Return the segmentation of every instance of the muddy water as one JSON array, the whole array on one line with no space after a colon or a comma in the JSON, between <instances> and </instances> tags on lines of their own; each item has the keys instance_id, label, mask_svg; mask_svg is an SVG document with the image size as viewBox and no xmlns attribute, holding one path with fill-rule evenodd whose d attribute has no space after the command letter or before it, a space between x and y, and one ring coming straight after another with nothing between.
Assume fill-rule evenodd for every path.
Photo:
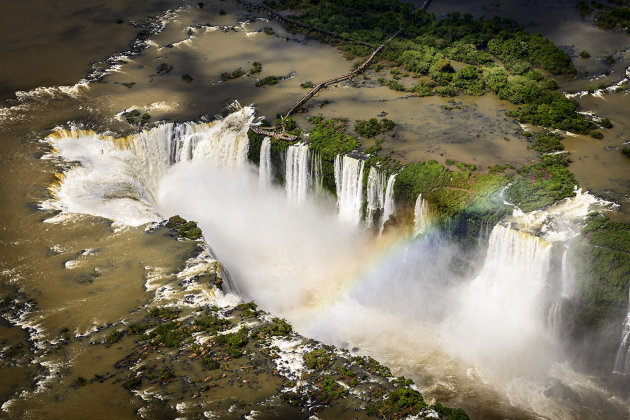
<instances>
[{"instance_id":1,"label":"muddy water","mask_svg":"<svg viewBox=\"0 0 630 420\"><path fill-rule=\"evenodd\" d=\"M297 117L307 127L306 116L321 115L328 119L341 116L350 120L349 129L354 131L354 120L378 117L385 117L393 120L397 125L393 132L384 134L383 154L394 152L393 156L405 163L433 159L444 164L449 159L471 163L482 169L497 163L519 165L527 163L536 156L527 147L525 140L514 133L520 128L505 112L514 108L510 103L498 100L493 94L478 98L460 97L455 100L437 97L420 98L399 93L374 83L358 88L345 85L329 88L321 92L312 103L308 113ZM364 147L371 143L363 139ZM373 80L379 75L370 73ZM323 105L323 100L328 100L330 104Z\"/></svg>"},{"instance_id":2,"label":"muddy water","mask_svg":"<svg viewBox=\"0 0 630 420\"><path fill-rule=\"evenodd\" d=\"M16 90L28 90L41 86L64 85L73 84L86 75L87 66L93 62L104 60L117 51L125 50L139 29L134 28L129 22L142 22L145 17L179 5L179 2L171 0L156 0L139 3L120 0L104 2L93 0L82 1L80 5L71 0L59 0L52 2L29 0L18 2L3 2L0 18L0 53L3 58L2 75L0 83L0 99L10 98ZM117 19L123 19L123 23L117 23Z\"/></svg>"},{"instance_id":3,"label":"muddy water","mask_svg":"<svg viewBox=\"0 0 630 420\"><path fill-rule=\"evenodd\" d=\"M610 93L601 98L586 96L580 99L580 103L585 109L600 115L605 115L613 121L614 127L605 131L606 135L601 141L586 136L567 137L564 141L566 148L571 154L572 163L571 168L579 182L596 193L610 197L622 206L622 213L626 215L629 213L630 197L630 160L621 153L621 149L626 142L630 141L629 129L630 125L628 110L630 102L630 95L626 93Z\"/></svg>"},{"instance_id":4,"label":"muddy water","mask_svg":"<svg viewBox=\"0 0 630 420\"><path fill-rule=\"evenodd\" d=\"M109 349L89 343L102 341L108 330L101 329L109 324L135 317L131 312L151 302L155 285L149 288L147 282L158 271L157 284L176 282L175 274L194 253L193 244L174 241L163 229L147 233L144 228L119 227L104 219L87 216L56 217L55 212L38 210L40 204L51 198L47 190L61 169L57 162L40 159L50 149L39 141L55 127L73 121L100 132L111 130L122 134L133 130L117 114L132 107L151 113L151 121L210 118L225 111L234 98L245 104L254 103L263 115L271 117L287 108L305 92L298 85L304 80L319 81L347 71L350 64L335 50L287 33L275 23L260 20L241 25L248 14L231 2L207 2L203 11L193 6L168 17L165 31L153 37L150 47L98 83L66 92L53 89L35 93L8 104L14 108L4 111L0 139L0 155L4 163L0 178L2 201L0 208L0 292L15 304L33 298L37 308L23 315L19 322L33 326L30 342L20 329L1 327L3 346L17 350L20 356L2 365L2 402L16 396L15 391L40 389L39 393L26 394L6 406L13 417L48 417L52 411L64 418L79 418L90 408L97 417L130 418L139 407L139 400L124 390L119 382L104 382L75 390L71 383L79 376L87 378L108 373L132 348L129 340ZM489 95L480 99L462 98L453 103L437 98L407 98L386 88L371 86L359 89L341 86L323 91L314 103L311 113L355 119L377 116L383 111L399 125L393 136L387 139L386 150L393 150L400 159L458 159L482 166L498 163L525 163L531 156L522 140L504 141L516 128L503 114L510 106ZM76 18L98 35L98 44L88 37L64 53L70 65L44 79L34 71L32 79L10 78L10 90L38 84L71 84L82 77L78 69L119 49L129 41L110 36L111 19L95 22L67 10L67 22L51 28L59 45L63 43L67 24ZM466 375L457 369L410 373L422 383L435 385L428 395L443 397L456 404L481 395L488 408L476 406L474 413L483 416L527 417L495 394L485 389L475 391L477 377L453 390L453 381L439 382L441 374ZM255 60L264 64L261 74L222 82L219 74L241 68L247 72ZM429 351L418 356L418 364L448 364L452 362L426 344ZM274 86L254 87L255 80L270 75L290 77ZM93 17L124 12L115 3L110 14L90 8ZM157 69L161 62L173 67L169 73L157 75ZM33 357L52 368L47 370L29 362ZM330 98L330 104L318 109L317 101ZM275 36L262 33L263 27L273 27ZM194 78L189 84L180 78L185 72ZM388 347L374 348L387 359ZM35 62L36 57L25 48L18 54L26 54ZM137 16L156 12L140 9ZM17 48L22 38L17 37L12 44ZM44 380L52 371L54 380ZM135 31L123 26L132 37ZM69 344L56 346L62 339Z\"/></svg>"}]
</instances>

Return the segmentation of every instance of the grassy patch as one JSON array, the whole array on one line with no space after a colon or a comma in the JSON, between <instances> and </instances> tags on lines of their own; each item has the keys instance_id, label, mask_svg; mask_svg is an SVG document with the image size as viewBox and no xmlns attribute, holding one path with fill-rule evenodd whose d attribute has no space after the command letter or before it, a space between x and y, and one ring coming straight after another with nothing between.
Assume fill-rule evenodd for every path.
<instances>
[{"instance_id":1,"label":"grassy patch","mask_svg":"<svg viewBox=\"0 0 630 420\"><path fill-rule=\"evenodd\" d=\"M511 184L506 190L506 196L507 200L518 206L525 212L534 210L549 205L558 200L565 198L574 196L574 187L578 185L573 174L566 168L569 162L566 157L559 155L548 155L543 157L541 162L534 164L525 166L518 171L521 177Z\"/></svg>"},{"instance_id":2,"label":"grassy patch","mask_svg":"<svg viewBox=\"0 0 630 420\"><path fill-rule=\"evenodd\" d=\"M355 131L363 137L368 138L376 137L375 136L384 132L391 131L395 127L395 123L391 120L384 118L379 122L376 118L372 118L368 120L355 120Z\"/></svg>"},{"instance_id":3,"label":"grassy patch","mask_svg":"<svg viewBox=\"0 0 630 420\"><path fill-rule=\"evenodd\" d=\"M333 360L331 356L324 348L320 348L304 354L304 359L306 366L310 369L315 369L319 370L327 368L331 366L333 362Z\"/></svg>"}]
</instances>

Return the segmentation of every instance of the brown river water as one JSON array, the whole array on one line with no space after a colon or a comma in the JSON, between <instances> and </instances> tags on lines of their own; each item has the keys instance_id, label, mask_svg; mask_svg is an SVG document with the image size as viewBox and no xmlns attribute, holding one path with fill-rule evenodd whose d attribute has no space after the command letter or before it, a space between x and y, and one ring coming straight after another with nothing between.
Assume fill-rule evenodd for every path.
<instances>
[{"instance_id":1,"label":"brown river water","mask_svg":"<svg viewBox=\"0 0 630 420\"><path fill-rule=\"evenodd\" d=\"M159 0L143 2L5 2L1 5L0 50L4 59L0 71L0 160L0 293L7 318L0 323L0 390L1 418L86 418L135 418L144 402L113 381L76 389L71 385L78 376L115 375L114 364L131 351L129 341L111 348L90 343L102 341L105 326L133 319L135 311L153 302L155 285L171 284L197 251L195 243L175 241L166 230L120 225L102 217L66 214L40 208L52 197L48 189L70 163L41 158L52 150L43 139L59 126L68 128L70 122L98 133L108 132L120 136L134 132L119 114L131 108L150 113L151 121L205 121L226 113L234 100L256 107L257 115L272 119L304 95L301 81L320 81L348 71L351 65L336 49L285 31L279 24L261 19L243 23L251 14L229 1L206 1L202 10L191 2ZM489 95L479 98L411 98L375 83L380 75L370 70L363 85L339 85L322 91L312 100L309 112L296 118L306 128L305 116L347 117L350 121L385 115L398 124L383 146L404 161L454 159L476 164L481 170L495 163L521 165L535 158L524 139L514 134L519 126L504 113L514 106ZM288 309L279 315L295 319L298 330L338 344L354 345L416 381L428 400L464 407L473 418L622 418L629 413L627 401L563 365L555 366L559 378L592 391L582 402L564 401L558 407L523 383L511 382L509 390L485 382L474 369L442 350L430 337L402 331L376 341L353 335L352 324L338 328L349 337L331 337L304 322L304 313ZM564 142L574 162L571 167L583 188L621 204L617 218L630 218L630 163L618 150L630 137L630 98L627 90L598 96L586 95L578 99L582 109L609 117L615 125L602 140L569 135ZM589 50L594 59L576 62L579 71L595 75L610 69L595 58L617 52L620 58L608 78L614 82L630 64L630 36L596 30L562 1L562 7L541 6L548 14L511 2L480 3L471 9L468 2L433 2L429 10L441 15L451 10L469 9L477 15L503 14L520 19L531 30L540 31L560 45ZM162 28L139 55L121 56L140 29L129 24L147 19ZM254 75L221 82L220 74L240 68L247 72L256 60L264 65L260 76L288 76L274 86L254 87ZM562 81L563 90L578 91L593 83L586 77L576 81ZM147 409L145 418L176 418L178 413ZM157 68L164 62L173 69L158 75ZM263 33L264 27L273 27L274 35ZM194 80L185 83L181 75L189 74ZM69 345L57 345L69 334ZM568 16L557 26L558 15Z\"/></svg>"}]
</instances>

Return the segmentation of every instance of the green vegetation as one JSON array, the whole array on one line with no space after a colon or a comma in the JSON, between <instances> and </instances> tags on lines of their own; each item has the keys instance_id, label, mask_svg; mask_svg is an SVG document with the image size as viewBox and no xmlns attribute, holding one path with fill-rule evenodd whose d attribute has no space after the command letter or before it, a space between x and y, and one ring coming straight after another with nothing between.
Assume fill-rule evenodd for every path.
<instances>
[{"instance_id":1,"label":"green vegetation","mask_svg":"<svg viewBox=\"0 0 630 420\"><path fill-rule=\"evenodd\" d=\"M348 389L336 382L334 378L330 376L323 376L321 382L317 383L318 388L318 392L315 394L315 398L322 403L328 403L332 400L335 400L343 397L348 394Z\"/></svg>"},{"instance_id":2,"label":"green vegetation","mask_svg":"<svg viewBox=\"0 0 630 420\"><path fill-rule=\"evenodd\" d=\"M273 85L277 84L281 77L270 75L272 76L268 76L261 80L258 80L255 84L256 87L260 87L266 85Z\"/></svg>"},{"instance_id":3,"label":"green vegetation","mask_svg":"<svg viewBox=\"0 0 630 420\"><path fill-rule=\"evenodd\" d=\"M285 319L277 318L273 318L271 322L263 326L256 329L255 334L259 336L263 335L267 337L274 336L288 336L292 331L292 327Z\"/></svg>"},{"instance_id":4,"label":"green vegetation","mask_svg":"<svg viewBox=\"0 0 630 420\"><path fill-rule=\"evenodd\" d=\"M327 368L331 366L333 362L331 355L323 348L321 348L308 352L303 355L306 366L310 369L314 369L321 370Z\"/></svg>"},{"instance_id":5,"label":"green vegetation","mask_svg":"<svg viewBox=\"0 0 630 420\"><path fill-rule=\"evenodd\" d=\"M300 84L300 87L305 88L306 88L310 89L314 87L314 84L310 81L305 81Z\"/></svg>"},{"instance_id":6,"label":"green vegetation","mask_svg":"<svg viewBox=\"0 0 630 420\"><path fill-rule=\"evenodd\" d=\"M235 309L241 312L241 316L245 318L249 318L254 317L257 315L257 306L253 301L245 303L241 304L240 304L235 307Z\"/></svg>"},{"instance_id":7,"label":"green vegetation","mask_svg":"<svg viewBox=\"0 0 630 420\"><path fill-rule=\"evenodd\" d=\"M149 316L159 318L163 320L172 320L177 318L179 314L179 311L174 310L166 308L152 308L148 313Z\"/></svg>"},{"instance_id":8,"label":"green vegetation","mask_svg":"<svg viewBox=\"0 0 630 420\"><path fill-rule=\"evenodd\" d=\"M145 334L146 331L151 328L154 324L134 324L129 326L129 333L133 335L141 336L141 335Z\"/></svg>"},{"instance_id":9,"label":"green vegetation","mask_svg":"<svg viewBox=\"0 0 630 420\"><path fill-rule=\"evenodd\" d=\"M117 343L121 340L124 335L124 331L115 330L109 335L108 335L105 341L105 345L108 347L112 346L113 344Z\"/></svg>"},{"instance_id":10,"label":"green vegetation","mask_svg":"<svg viewBox=\"0 0 630 420\"><path fill-rule=\"evenodd\" d=\"M562 140L562 136L552 133L540 133L530 137L530 139L534 143L529 147L541 153L550 153L564 150L564 146L561 141Z\"/></svg>"},{"instance_id":11,"label":"green vegetation","mask_svg":"<svg viewBox=\"0 0 630 420\"><path fill-rule=\"evenodd\" d=\"M135 85L136 85L136 82L124 82L120 84L130 89L131 88Z\"/></svg>"},{"instance_id":12,"label":"green vegetation","mask_svg":"<svg viewBox=\"0 0 630 420\"><path fill-rule=\"evenodd\" d=\"M159 380L162 384L166 383L171 379L175 377L175 375L173 369L169 367L165 367L160 371L159 376Z\"/></svg>"},{"instance_id":13,"label":"green vegetation","mask_svg":"<svg viewBox=\"0 0 630 420\"><path fill-rule=\"evenodd\" d=\"M380 123L376 118L372 118L368 120L356 120L355 125L355 131L360 135L366 138L371 138L377 135L391 130L395 127L395 123L389 119L383 118Z\"/></svg>"},{"instance_id":14,"label":"green vegetation","mask_svg":"<svg viewBox=\"0 0 630 420\"><path fill-rule=\"evenodd\" d=\"M195 330L207 332L211 334L216 334L217 332L225 330L230 324L228 320L220 318L208 313L201 318L195 319L194 324Z\"/></svg>"},{"instance_id":15,"label":"green vegetation","mask_svg":"<svg viewBox=\"0 0 630 420\"><path fill-rule=\"evenodd\" d=\"M623 146L621 150L622 154L629 158L630 158L630 146Z\"/></svg>"},{"instance_id":16,"label":"green vegetation","mask_svg":"<svg viewBox=\"0 0 630 420\"><path fill-rule=\"evenodd\" d=\"M201 238L202 234L201 230L194 221L187 221L178 215L169 218L168 222L166 224L167 227L171 228L176 230L179 237L187 238L192 240L196 240Z\"/></svg>"},{"instance_id":17,"label":"green vegetation","mask_svg":"<svg viewBox=\"0 0 630 420\"><path fill-rule=\"evenodd\" d=\"M212 370L217 369L221 366L217 360L216 361L212 355L207 355L202 358L202 363L208 370Z\"/></svg>"},{"instance_id":18,"label":"green vegetation","mask_svg":"<svg viewBox=\"0 0 630 420\"><path fill-rule=\"evenodd\" d=\"M122 115L126 120L129 124L135 124L136 122L136 118L140 117L141 113L137 110L131 110L133 111L124 112Z\"/></svg>"},{"instance_id":19,"label":"green vegetation","mask_svg":"<svg viewBox=\"0 0 630 420\"><path fill-rule=\"evenodd\" d=\"M504 208L500 201L490 199L492 194L507 184L508 180L503 174L484 174L474 175L471 170L474 165L469 166L458 161L459 171L454 171L446 168L435 161L410 163L401 170L397 177L394 187L394 197L397 203L406 203L408 207L414 204L418 194L422 193L426 200L430 202L438 214L445 219L452 217L468 208L474 207L485 212L494 213Z\"/></svg>"},{"instance_id":20,"label":"green vegetation","mask_svg":"<svg viewBox=\"0 0 630 420\"><path fill-rule=\"evenodd\" d=\"M567 168L569 160L566 156L558 155L545 155L539 163L525 166L518 171L521 177L511 184L505 191L507 200L518 206L522 210L526 212L534 210L549 205L558 200L574 196L574 189L578 184L574 176Z\"/></svg>"},{"instance_id":21,"label":"green vegetation","mask_svg":"<svg viewBox=\"0 0 630 420\"><path fill-rule=\"evenodd\" d=\"M132 377L125 382L124 387L128 390L133 390L138 389L141 385L143 380L139 377Z\"/></svg>"},{"instance_id":22,"label":"green vegetation","mask_svg":"<svg viewBox=\"0 0 630 420\"><path fill-rule=\"evenodd\" d=\"M613 127L613 125L609 118L603 118L602 119L598 121L598 123L601 127L609 129Z\"/></svg>"},{"instance_id":23,"label":"green vegetation","mask_svg":"<svg viewBox=\"0 0 630 420\"><path fill-rule=\"evenodd\" d=\"M432 407L441 417L445 417L449 420L468 420L470 419L463 409L459 408L453 408L445 407L438 403Z\"/></svg>"},{"instance_id":24,"label":"green vegetation","mask_svg":"<svg viewBox=\"0 0 630 420\"><path fill-rule=\"evenodd\" d=\"M194 79L187 73L185 73L181 75L182 80L189 83L193 81Z\"/></svg>"},{"instance_id":25,"label":"green vegetation","mask_svg":"<svg viewBox=\"0 0 630 420\"><path fill-rule=\"evenodd\" d=\"M357 357L352 357L352 361L358 365L364 368L369 372L373 374L388 378L392 376L391 372L389 368L381 364L377 361L371 357Z\"/></svg>"},{"instance_id":26,"label":"green vegetation","mask_svg":"<svg viewBox=\"0 0 630 420\"><path fill-rule=\"evenodd\" d=\"M126 120L129 124L134 125L137 123L141 126L145 125L153 117L148 113L141 114L140 110L132 110L127 112L122 113L122 115Z\"/></svg>"},{"instance_id":27,"label":"green vegetation","mask_svg":"<svg viewBox=\"0 0 630 420\"><path fill-rule=\"evenodd\" d=\"M171 71L173 67L168 65L167 63L162 63L158 66L157 70L157 74L165 74Z\"/></svg>"},{"instance_id":28,"label":"green vegetation","mask_svg":"<svg viewBox=\"0 0 630 420\"><path fill-rule=\"evenodd\" d=\"M356 139L346 133L348 120L338 118L326 120L319 116L307 119L316 126L311 130L309 138L312 146L315 149L325 158L334 160L335 156L345 154L360 147L360 142Z\"/></svg>"},{"instance_id":29,"label":"green vegetation","mask_svg":"<svg viewBox=\"0 0 630 420\"><path fill-rule=\"evenodd\" d=\"M588 51L584 50L580 53L580 57L584 59L587 59L591 57L590 53Z\"/></svg>"},{"instance_id":30,"label":"green vegetation","mask_svg":"<svg viewBox=\"0 0 630 420\"><path fill-rule=\"evenodd\" d=\"M232 72L223 72L220 77L221 77L221 80L225 81L239 78L244 75L245 75L245 73L240 67Z\"/></svg>"},{"instance_id":31,"label":"green vegetation","mask_svg":"<svg viewBox=\"0 0 630 420\"><path fill-rule=\"evenodd\" d=\"M594 21L596 25L605 30L615 29L624 30L630 34L630 0L610 0L607 4L597 1L590 1L581 0L576 6L580 14L583 18L589 15L595 11Z\"/></svg>"},{"instance_id":32,"label":"green vegetation","mask_svg":"<svg viewBox=\"0 0 630 420\"><path fill-rule=\"evenodd\" d=\"M88 381L83 377L79 376L73 381L72 386L74 388L78 388L87 385Z\"/></svg>"},{"instance_id":33,"label":"green vegetation","mask_svg":"<svg viewBox=\"0 0 630 420\"><path fill-rule=\"evenodd\" d=\"M162 324L158 326L147 336L142 337L150 338L153 345L174 348L180 347L184 341L191 337L192 333L192 328L186 326L182 326L180 322L171 321Z\"/></svg>"},{"instance_id":34,"label":"green vegetation","mask_svg":"<svg viewBox=\"0 0 630 420\"><path fill-rule=\"evenodd\" d=\"M422 395L418 392L409 388L397 388L389 393L383 401L375 405L374 410L380 417L390 419L400 419L418 414L419 412L427 407Z\"/></svg>"},{"instance_id":35,"label":"green vegetation","mask_svg":"<svg viewBox=\"0 0 630 420\"><path fill-rule=\"evenodd\" d=\"M355 138L346 133L348 120L338 118L326 120L318 116L307 119L316 126L311 131L309 137L311 149L318 153L322 162L322 179L324 187L333 193L336 191L334 173L334 161L337 155L343 155L360 147L360 142Z\"/></svg>"},{"instance_id":36,"label":"green vegetation","mask_svg":"<svg viewBox=\"0 0 630 420\"><path fill-rule=\"evenodd\" d=\"M610 320L617 321L623 319L627 310L630 281L630 224L609 221L608 217L593 212L588 218L579 241L572 249L571 259L575 269L580 290L580 308L574 312L578 325L589 328L596 328Z\"/></svg>"},{"instance_id":37,"label":"green vegetation","mask_svg":"<svg viewBox=\"0 0 630 420\"><path fill-rule=\"evenodd\" d=\"M215 344L219 346L224 346L226 354L233 358L239 358L242 354L242 348L246 346L248 342L248 332L246 328L241 328L238 332L227 334L218 335L215 339Z\"/></svg>"},{"instance_id":38,"label":"green vegetation","mask_svg":"<svg viewBox=\"0 0 630 420\"><path fill-rule=\"evenodd\" d=\"M261 72L262 70L262 65L260 62L256 61L254 63L253 61L252 67L250 70L250 74L256 74Z\"/></svg>"}]
</instances>

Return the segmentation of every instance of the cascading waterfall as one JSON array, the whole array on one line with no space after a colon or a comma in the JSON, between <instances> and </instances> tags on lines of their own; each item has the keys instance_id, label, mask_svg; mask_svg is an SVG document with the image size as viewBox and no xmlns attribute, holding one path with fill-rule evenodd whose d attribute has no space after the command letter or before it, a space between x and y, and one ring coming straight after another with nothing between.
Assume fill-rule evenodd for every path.
<instances>
[{"instance_id":1,"label":"cascading waterfall","mask_svg":"<svg viewBox=\"0 0 630 420\"><path fill-rule=\"evenodd\" d=\"M613 369L613 373L621 374L626 375L630 374L630 303L629 305L628 313L625 319L622 331L620 344L618 348Z\"/></svg>"},{"instance_id":2,"label":"cascading waterfall","mask_svg":"<svg viewBox=\"0 0 630 420\"><path fill-rule=\"evenodd\" d=\"M311 164L311 171L312 187L314 198L317 199L321 196L323 190L322 185L323 172L322 165L321 155L317 152L310 151L309 153Z\"/></svg>"},{"instance_id":3,"label":"cascading waterfall","mask_svg":"<svg viewBox=\"0 0 630 420\"><path fill-rule=\"evenodd\" d=\"M483 266L480 272L472 282L464 286L460 292L460 301L450 322L449 328L460 343L466 343L466 347L459 350L464 358L490 366L503 366L508 372L523 366L528 366L527 359L536 357L528 351L528 343L543 343L548 342L540 297L546 286L550 268L551 244L543 239L497 223L490 234L488 252ZM531 364L538 365L533 359Z\"/></svg>"},{"instance_id":4,"label":"cascading waterfall","mask_svg":"<svg viewBox=\"0 0 630 420\"><path fill-rule=\"evenodd\" d=\"M337 155L334 164L334 169L337 197L338 212L341 220L357 226L361 219L362 195L363 186L362 183L363 177L364 161L350 157L346 155L343 156Z\"/></svg>"},{"instance_id":5,"label":"cascading waterfall","mask_svg":"<svg viewBox=\"0 0 630 420\"><path fill-rule=\"evenodd\" d=\"M548 318L548 324L550 329L553 333L558 334L561 332L562 322L562 311L563 301L570 298L573 293L573 283L572 268L568 261L569 250L567 245L562 255L561 268L561 274L560 278L561 280L559 296L555 298L550 308Z\"/></svg>"},{"instance_id":6,"label":"cascading waterfall","mask_svg":"<svg viewBox=\"0 0 630 420\"><path fill-rule=\"evenodd\" d=\"M393 189L395 181L396 175L394 174L389 177L385 193L385 197L383 213L379 232L381 233L383 232L385 223L389 220L389 218L395 211L395 205L393 195Z\"/></svg>"},{"instance_id":7,"label":"cascading waterfall","mask_svg":"<svg viewBox=\"0 0 630 420\"><path fill-rule=\"evenodd\" d=\"M55 199L47 203L51 208L67 212L88 214L104 217L129 225L136 226L162 219L154 209L160 181L172 165L184 161L227 169L240 167L246 163L249 142L247 131L253 119L254 108L246 107L228 115L224 119L211 123L162 124L150 130L123 138L115 138L83 130L58 130L47 138L54 148L53 155L58 155L67 161L76 162L80 164L65 172L59 182L49 188Z\"/></svg>"},{"instance_id":8,"label":"cascading waterfall","mask_svg":"<svg viewBox=\"0 0 630 420\"><path fill-rule=\"evenodd\" d=\"M261 146L260 150L259 171L259 186L262 188L269 186L271 183L272 178L271 167L271 143L269 137L264 137Z\"/></svg>"},{"instance_id":9,"label":"cascading waterfall","mask_svg":"<svg viewBox=\"0 0 630 420\"><path fill-rule=\"evenodd\" d=\"M416 201L414 209L414 235L417 236L421 234L426 233L428 226L428 210L426 202L422 197L422 194L419 194Z\"/></svg>"},{"instance_id":10,"label":"cascading waterfall","mask_svg":"<svg viewBox=\"0 0 630 420\"><path fill-rule=\"evenodd\" d=\"M373 227L375 223L374 218L374 213L379 210L382 210L384 206L386 181L385 173L378 170L374 167L371 167L368 175L367 192L366 221L367 227L369 228Z\"/></svg>"},{"instance_id":11,"label":"cascading waterfall","mask_svg":"<svg viewBox=\"0 0 630 420\"><path fill-rule=\"evenodd\" d=\"M288 146L286 161L286 173L285 171L286 182L285 186L289 200L294 203L298 204L303 203L306 198L310 188L311 180L311 169L309 165L309 149L307 144L300 143Z\"/></svg>"}]
</instances>

